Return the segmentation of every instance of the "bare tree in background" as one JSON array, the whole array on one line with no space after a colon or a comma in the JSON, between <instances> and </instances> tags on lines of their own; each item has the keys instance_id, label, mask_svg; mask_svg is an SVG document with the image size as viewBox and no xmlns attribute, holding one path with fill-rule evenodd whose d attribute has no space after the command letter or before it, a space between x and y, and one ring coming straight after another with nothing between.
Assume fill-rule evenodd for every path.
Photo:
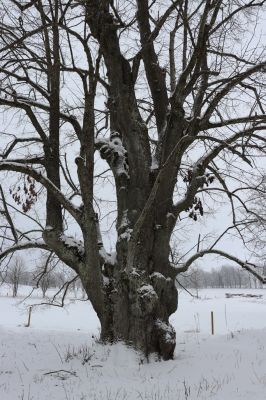
<instances>
[{"instance_id":1,"label":"bare tree in background","mask_svg":"<svg viewBox=\"0 0 266 400\"><path fill-rule=\"evenodd\" d=\"M5 261L13 251L41 248L53 253L78 274L101 323L101 339L110 342L121 339L148 354L155 351L165 359L172 358L175 346L175 333L169 322L169 317L177 308L176 275L186 271L201 257L212 254L230 259L263 281L253 264L235 254L228 254L219 245L226 234L232 232L241 236L245 221L239 218L238 205L245 202L245 186L256 176L256 157L264 155L266 119L265 114L265 84L266 56L263 44L258 43L262 25L257 14L263 15L265 1L245 0L134 0L130 1L92 0L34 0L28 1L0 0L0 71L1 93L0 101L5 129L1 132L0 169L3 181L1 195L2 241L0 258ZM210 203L216 210L220 199L227 199L231 208L232 224L211 243L203 242L200 249L189 255L182 253L175 266L169 260L171 238L177 226L180 232L203 218ZM110 254L105 250L102 233L108 221L103 219L108 212L106 205L111 195L99 199L97 185L108 187L108 182L115 183L116 254ZM43 197L42 188L46 189L46 210L40 207ZM68 236L71 231L77 232L75 239ZM78 154L72 163L74 151Z\"/></svg>"},{"instance_id":2,"label":"bare tree in background","mask_svg":"<svg viewBox=\"0 0 266 400\"><path fill-rule=\"evenodd\" d=\"M37 277L38 283L38 287L42 288L41 289L43 298L45 298L46 294L48 289L55 286L55 278L52 272L50 271L44 272L43 268L42 270L38 269L37 274L37 275L34 280L35 283Z\"/></svg>"},{"instance_id":3,"label":"bare tree in background","mask_svg":"<svg viewBox=\"0 0 266 400\"><path fill-rule=\"evenodd\" d=\"M16 259L12 260L11 265L9 266L6 278L6 282L10 283L12 286L12 295L13 297L17 297L18 292L19 284L21 284L23 279L23 275L25 274L25 266L23 262L20 258L14 258Z\"/></svg>"},{"instance_id":4,"label":"bare tree in background","mask_svg":"<svg viewBox=\"0 0 266 400\"><path fill-rule=\"evenodd\" d=\"M53 281L53 276L52 278L51 274L47 273L42 278L40 282L40 287L42 291L43 298L45 298L47 291L52 285Z\"/></svg>"},{"instance_id":5,"label":"bare tree in background","mask_svg":"<svg viewBox=\"0 0 266 400\"><path fill-rule=\"evenodd\" d=\"M48 289L52 287L56 287L58 281L58 277L56 274L55 270L59 261L52 252L46 254L42 254L39 258L35 269L32 274L32 280L31 284L36 287L41 289L43 297L44 299ZM66 281L64 277L64 281L59 283L59 286L62 287Z\"/></svg>"}]
</instances>

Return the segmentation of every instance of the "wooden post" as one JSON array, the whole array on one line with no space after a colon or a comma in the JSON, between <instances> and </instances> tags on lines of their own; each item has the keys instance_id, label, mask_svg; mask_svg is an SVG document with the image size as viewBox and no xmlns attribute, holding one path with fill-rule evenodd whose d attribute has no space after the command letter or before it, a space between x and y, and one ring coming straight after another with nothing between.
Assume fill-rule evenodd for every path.
<instances>
[{"instance_id":1,"label":"wooden post","mask_svg":"<svg viewBox=\"0 0 266 400\"><path fill-rule=\"evenodd\" d=\"M213 336L214 334L214 314L212 310L211 312L211 332Z\"/></svg>"},{"instance_id":2,"label":"wooden post","mask_svg":"<svg viewBox=\"0 0 266 400\"><path fill-rule=\"evenodd\" d=\"M32 310L32 306L29 307L29 308L28 323L24 326L29 327L30 327L31 317Z\"/></svg>"}]
</instances>

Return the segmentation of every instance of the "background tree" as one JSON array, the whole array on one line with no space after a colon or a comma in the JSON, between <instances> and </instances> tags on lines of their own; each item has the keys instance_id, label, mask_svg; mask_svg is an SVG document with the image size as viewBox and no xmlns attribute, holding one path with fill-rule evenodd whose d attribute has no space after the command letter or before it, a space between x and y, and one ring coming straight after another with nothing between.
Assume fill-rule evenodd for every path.
<instances>
[{"instance_id":1,"label":"background tree","mask_svg":"<svg viewBox=\"0 0 266 400\"><path fill-rule=\"evenodd\" d=\"M42 291L42 295L44 299L45 298L47 291L50 287L52 287L53 282L53 278L50 273L47 273L43 275L40 281L40 283L39 285Z\"/></svg>"},{"instance_id":2,"label":"background tree","mask_svg":"<svg viewBox=\"0 0 266 400\"><path fill-rule=\"evenodd\" d=\"M13 260L12 261L8 269L6 278L6 282L10 283L12 287L12 293L13 297L17 297L18 292L19 284L21 284L24 276L26 272L24 263L23 263L22 259L17 257Z\"/></svg>"},{"instance_id":3,"label":"background tree","mask_svg":"<svg viewBox=\"0 0 266 400\"><path fill-rule=\"evenodd\" d=\"M38 287L40 287L42 292L43 298L45 298L48 289L56 286L56 278L54 273L54 269L56 265L56 263L53 257L53 253L50 253L46 258L45 256L41 258L41 262L37 263L39 264L35 270L33 274L33 280L32 284L33 284Z\"/></svg>"},{"instance_id":4,"label":"background tree","mask_svg":"<svg viewBox=\"0 0 266 400\"><path fill-rule=\"evenodd\" d=\"M175 346L175 333L169 322L169 316L176 310L177 300L175 277L189 268L198 259L211 253L230 259L262 280L252 264L218 247L226 233L234 231L239 234L245 223L238 215L238 205L244 203L246 181L254 178L256 157L265 153L265 49L258 41L261 25L256 15L263 12L265 1L245 0L174 0L136 0L132 1L90 0L34 0L28 1L0 0L0 74L1 90L0 105L3 111L0 170L3 180L1 217L5 219L2 229L2 260L7 260L13 251L39 248L53 252L78 275L101 323L101 336L104 341L124 340L148 354L155 351L165 359L172 358ZM220 198L228 199L232 212L232 224L211 243L203 242L200 250L189 255L182 252L176 267L169 262L171 237L177 224L179 232L204 217L205 210L212 201L215 207ZM108 222L103 215L113 212L117 237L115 255L105 250L103 233ZM115 206L108 212L106 201L115 196ZM108 182L115 183L115 195L110 194ZM45 211L39 206L45 196ZM97 183L107 190L99 192Z\"/></svg>"}]
</instances>

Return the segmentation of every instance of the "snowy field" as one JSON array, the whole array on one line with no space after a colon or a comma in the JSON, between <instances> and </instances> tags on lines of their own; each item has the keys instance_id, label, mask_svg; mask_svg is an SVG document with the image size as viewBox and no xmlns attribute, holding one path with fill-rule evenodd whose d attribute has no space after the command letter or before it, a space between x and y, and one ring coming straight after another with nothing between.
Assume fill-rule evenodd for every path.
<instances>
[{"instance_id":1,"label":"snowy field","mask_svg":"<svg viewBox=\"0 0 266 400\"><path fill-rule=\"evenodd\" d=\"M99 322L89 303L68 298L65 309L55 307L41 306L33 308L31 326L26 328L28 316L28 306L42 301L40 295L26 300L22 300L29 290L25 287L20 290L20 297L13 300L7 287L1 286L0 291L0 400L177 400L201 400L205 399L224 400L266 400L266 290L244 289L212 289L199 291L199 299L192 298L184 292L180 293L178 310L172 317L172 322L177 332L177 343L174 361L160 362L154 358L146 362L139 354L119 343L112 346L104 346L98 343L99 331ZM225 298L227 292L262 295L261 299L251 298ZM214 311L215 335L211 335L210 311Z\"/></svg>"}]
</instances>

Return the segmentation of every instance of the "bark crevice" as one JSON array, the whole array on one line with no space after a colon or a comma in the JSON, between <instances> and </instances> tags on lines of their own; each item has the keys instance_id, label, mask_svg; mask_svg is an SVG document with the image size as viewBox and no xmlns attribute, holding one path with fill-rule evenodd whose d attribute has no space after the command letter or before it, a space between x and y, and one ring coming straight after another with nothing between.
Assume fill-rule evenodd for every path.
<instances>
[{"instance_id":1,"label":"bark crevice","mask_svg":"<svg viewBox=\"0 0 266 400\"><path fill-rule=\"evenodd\" d=\"M175 333L169 322L169 316L176 310L177 304L177 291L173 279L156 272L148 276L146 271L135 268L129 272L118 266L114 266L112 277L105 277L104 282L105 303L104 307L104 311L100 318L102 329L101 337L104 342L115 342L121 340L127 344L137 349L142 351L147 358L150 353L156 353L165 360L173 358L175 346Z\"/></svg>"}]
</instances>

